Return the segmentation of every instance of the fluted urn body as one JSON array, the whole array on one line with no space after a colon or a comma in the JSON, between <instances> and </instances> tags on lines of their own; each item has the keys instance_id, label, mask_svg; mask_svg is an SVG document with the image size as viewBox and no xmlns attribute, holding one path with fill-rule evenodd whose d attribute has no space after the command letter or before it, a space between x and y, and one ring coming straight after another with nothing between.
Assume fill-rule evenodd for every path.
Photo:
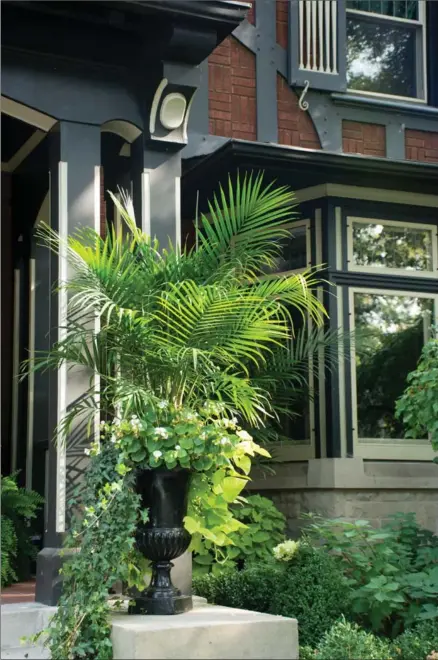
<instances>
[{"instance_id":1,"label":"fluted urn body","mask_svg":"<svg viewBox=\"0 0 438 660\"><path fill-rule=\"evenodd\" d=\"M136 537L136 546L143 556L152 562L152 578L149 586L135 597L135 604L130 605L129 612L133 614L179 614L192 609L192 597L184 595L172 584L170 572L173 565L171 561L182 555L189 546L191 538L183 525L183 520L187 512L188 494L191 472L182 468L171 470L159 468L139 471L136 488L141 497L142 507L149 510L149 519L147 523L140 523L137 528Z\"/></svg>"}]
</instances>

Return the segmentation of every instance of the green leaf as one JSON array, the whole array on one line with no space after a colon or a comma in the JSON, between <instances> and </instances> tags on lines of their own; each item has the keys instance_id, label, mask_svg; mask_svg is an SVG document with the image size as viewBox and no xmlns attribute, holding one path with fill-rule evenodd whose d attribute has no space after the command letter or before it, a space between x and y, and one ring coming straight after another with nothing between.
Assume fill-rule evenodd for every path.
<instances>
[{"instance_id":1,"label":"green leaf","mask_svg":"<svg viewBox=\"0 0 438 660\"><path fill-rule=\"evenodd\" d=\"M226 501L231 503L235 501L238 496L244 488L248 480L242 478L234 477L225 477L222 482L223 494Z\"/></svg>"}]
</instances>

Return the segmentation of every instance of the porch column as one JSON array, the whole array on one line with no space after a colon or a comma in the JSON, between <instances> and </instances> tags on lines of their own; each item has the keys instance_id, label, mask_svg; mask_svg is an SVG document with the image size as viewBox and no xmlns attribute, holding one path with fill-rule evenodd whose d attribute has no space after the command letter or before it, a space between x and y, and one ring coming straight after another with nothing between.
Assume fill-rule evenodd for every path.
<instances>
[{"instance_id":1,"label":"porch column","mask_svg":"<svg viewBox=\"0 0 438 660\"><path fill-rule=\"evenodd\" d=\"M69 406L88 389L90 373L82 369L68 371L65 364L58 372L51 372L49 378L49 431L52 435L49 441L46 481L46 504L44 548L38 555L37 570L36 601L51 605L57 604L61 591L61 581L59 570L62 560L60 554L63 535L68 525L66 507L72 491L80 479L85 467L84 444L86 437L85 425L80 423L76 425L67 441L67 447L53 441L55 430ZM100 150L101 140L100 127L69 122L59 122L49 135L50 145L50 224L64 239L80 227L100 228ZM63 338L67 319L66 293L52 294L50 305L50 345ZM60 255L50 254L51 282L66 281L70 275L63 249Z\"/></svg>"}]
</instances>

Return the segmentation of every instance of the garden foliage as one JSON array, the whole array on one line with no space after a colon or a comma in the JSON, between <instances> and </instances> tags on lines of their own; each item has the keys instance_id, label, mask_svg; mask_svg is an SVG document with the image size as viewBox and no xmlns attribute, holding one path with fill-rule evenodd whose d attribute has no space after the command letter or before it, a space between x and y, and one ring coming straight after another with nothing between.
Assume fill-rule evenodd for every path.
<instances>
[{"instance_id":1,"label":"garden foliage","mask_svg":"<svg viewBox=\"0 0 438 660\"><path fill-rule=\"evenodd\" d=\"M3 587L17 580L16 560L18 556L34 559L36 554L35 547L31 544L29 522L36 517L38 508L43 505L43 498L36 492L18 487L15 474L8 476L1 476L1 586Z\"/></svg>"},{"instance_id":2,"label":"garden foliage","mask_svg":"<svg viewBox=\"0 0 438 660\"><path fill-rule=\"evenodd\" d=\"M351 587L351 603L352 611L360 623L388 636L394 636L421 619L438 619L438 538L429 531L420 528L413 514L396 514L381 529L375 529L365 520L350 522L341 519L329 520L319 519L308 526L304 533L316 544L321 544L337 560Z\"/></svg>"}]
</instances>

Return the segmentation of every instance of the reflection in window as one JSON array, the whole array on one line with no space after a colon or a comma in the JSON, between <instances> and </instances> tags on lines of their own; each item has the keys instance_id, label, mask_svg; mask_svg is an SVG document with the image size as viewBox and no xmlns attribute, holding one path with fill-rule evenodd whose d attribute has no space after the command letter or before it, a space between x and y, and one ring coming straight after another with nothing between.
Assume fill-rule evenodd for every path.
<instances>
[{"instance_id":1,"label":"reflection in window","mask_svg":"<svg viewBox=\"0 0 438 660\"><path fill-rule=\"evenodd\" d=\"M385 16L408 19L418 20L418 0L347 0L347 8L355 10L377 13Z\"/></svg>"},{"instance_id":2,"label":"reflection in window","mask_svg":"<svg viewBox=\"0 0 438 660\"><path fill-rule=\"evenodd\" d=\"M354 308L355 328L358 333L367 333L356 346L356 378L358 433L359 440L404 439L403 425L394 416L395 402L405 389L407 374L415 368L425 340L430 335L430 327L433 311L433 300L421 297L372 293L354 292Z\"/></svg>"},{"instance_id":3,"label":"reflection in window","mask_svg":"<svg viewBox=\"0 0 438 660\"><path fill-rule=\"evenodd\" d=\"M353 261L356 266L383 268L391 268L415 271L433 271L432 254L432 230L420 228L393 225L375 222L353 221L352 227L353 235Z\"/></svg>"},{"instance_id":4,"label":"reflection in window","mask_svg":"<svg viewBox=\"0 0 438 660\"><path fill-rule=\"evenodd\" d=\"M265 269L265 273L283 273L295 270L303 269L308 266L307 245L307 228L303 226L291 228L291 235L285 238L280 241L281 247L281 253L275 261L275 266L271 269Z\"/></svg>"},{"instance_id":5,"label":"reflection in window","mask_svg":"<svg viewBox=\"0 0 438 660\"><path fill-rule=\"evenodd\" d=\"M390 22L377 20L373 21L360 15L350 14L347 18L347 85L350 89L388 94L406 97L417 97L416 80L416 26L408 24L397 24Z\"/></svg>"}]
</instances>

